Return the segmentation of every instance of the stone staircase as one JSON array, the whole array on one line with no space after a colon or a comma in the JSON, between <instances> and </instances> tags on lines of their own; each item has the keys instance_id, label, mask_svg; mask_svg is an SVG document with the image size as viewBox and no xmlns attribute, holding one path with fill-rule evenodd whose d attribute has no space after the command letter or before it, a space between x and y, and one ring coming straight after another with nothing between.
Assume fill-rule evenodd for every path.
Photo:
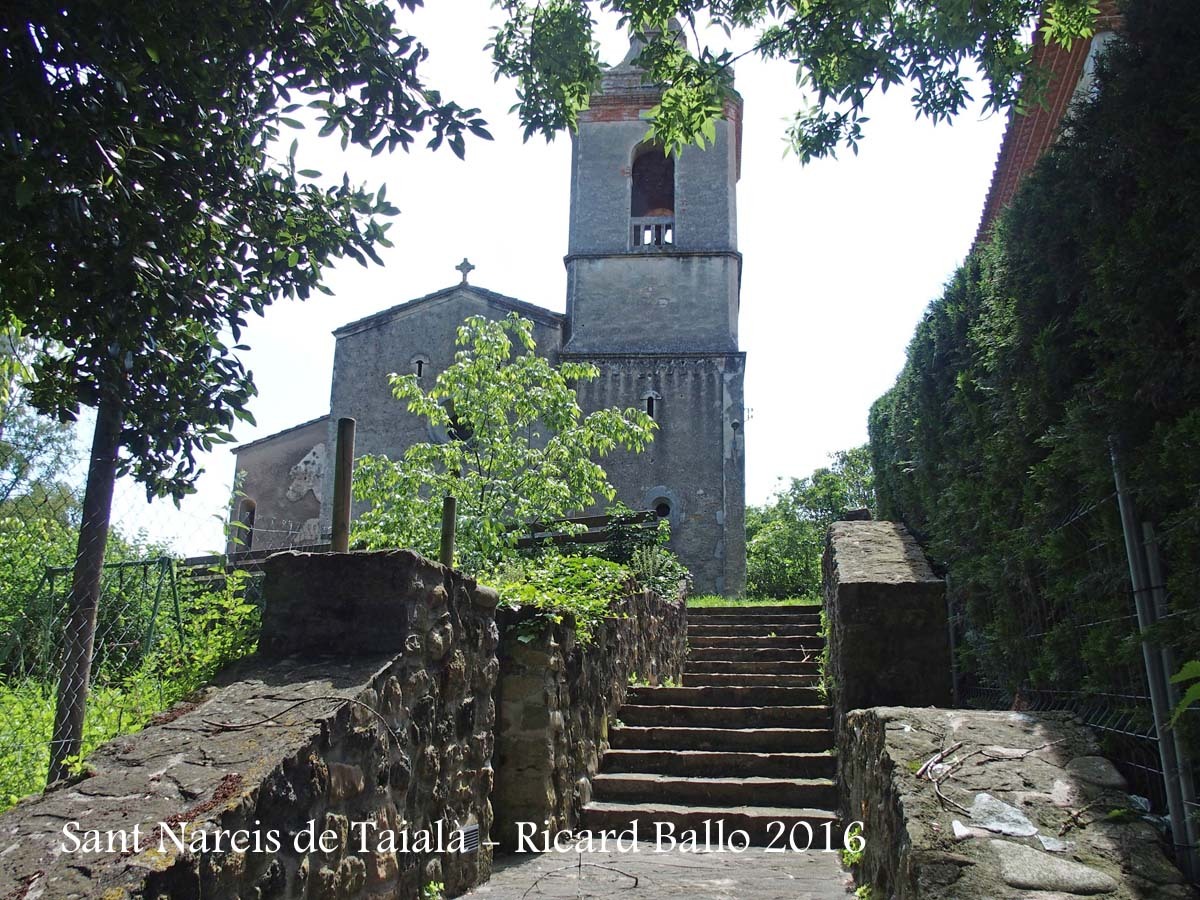
<instances>
[{"instance_id":1,"label":"stone staircase","mask_svg":"<svg viewBox=\"0 0 1200 900\"><path fill-rule=\"evenodd\" d=\"M678 840L687 829L716 837L717 820L723 821L725 836L735 829L746 830L755 844L770 843L784 828L783 845L791 828L806 821L814 831L814 848L825 846L825 826L836 828L832 716L816 688L818 660L823 644L816 608L765 606L689 609L688 654L682 687L634 687L609 734L610 747L593 782L593 800L584 809L582 828L592 831L624 830L637 821L639 839L655 841L657 823L670 823ZM796 833L801 846L807 838L802 826ZM832 843L840 842L840 834L833 832Z\"/></svg>"}]
</instances>

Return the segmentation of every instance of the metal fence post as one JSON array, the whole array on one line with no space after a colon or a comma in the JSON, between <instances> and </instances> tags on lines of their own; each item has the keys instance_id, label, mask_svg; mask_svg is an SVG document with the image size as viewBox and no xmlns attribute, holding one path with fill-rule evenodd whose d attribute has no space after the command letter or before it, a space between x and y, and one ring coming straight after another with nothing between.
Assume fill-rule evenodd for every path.
<instances>
[{"instance_id":1,"label":"metal fence post","mask_svg":"<svg viewBox=\"0 0 1200 900\"><path fill-rule=\"evenodd\" d=\"M1173 841L1179 853L1181 866L1189 877L1194 877L1187 869L1190 863L1185 843L1188 833L1187 816L1180 785L1180 768L1174 738L1166 733L1171 711L1168 701L1168 677L1158 645L1151 642L1146 633L1156 618L1149 591L1148 567L1132 501L1121 464L1117 439L1110 437L1110 453L1123 533L1141 640L1141 644L1163 777Z\"/></svg>"},{"instance_id":2,"label":"metal fence post","mask_svg":"<svg viewBox=\"0 0 1200 900\"><path fill-rule=\"evenodd\" d=\"M332 553L348 553L352 493L351 486L353 470L354 445L356 420L348 417L338 419L335 457L331 546Z\"/></svg>"},{"instance_id":3,"label":"metal fence post","mask_svg":"<svg viewBox=\"0 0 1200 900\"><path fill-rule=\"evenodd\" d=\"M439 554L439 561L444 565L452 568L454 564L456 536L456 498L452 496L445 496L443 502L441 529L441 538Z\"/></svg>"},{"instance_id":4,"label":"metal fence post","mask_svg":"<svg viewBox=\"0 0 1200 900\"><path fill-rule=\"evenodd\" d=\"M947 622L951 668L952 703L957 708L962 706L958 666L957 637L958 625L952 591L951 577L948 572L944 579L945 591L945 599L947 610Z\"/></svg>"},{"instance_id":5,"label":"metal fence post","mask_svg":"<svg viewBox=\"0 0 1200 900\"><path fill-rule=\"evenodd\" d=\"M1184 813L1184 833L1182 837L1187 846L1181 847L1177 838L1181 867L1192 881L1200 880L1200 860L1197 849L1200 838L1194 817L1188 814L1188 807L1197 807L1197 798L1189 753L1180 738L1178 729L1171 729L1171 739L1174 745L1179 767L1179 787ZM1149 585L1157 621L1169 615L1165 578L1155 529L1151 523L1143 523L1142 527ZM1164 646L1160 648L1166 681L1165 686L1168 707L1173 710L1180 701L1178 687L1169 680L1178 667L1171 647Z\"/></svg>"}]
</instances>

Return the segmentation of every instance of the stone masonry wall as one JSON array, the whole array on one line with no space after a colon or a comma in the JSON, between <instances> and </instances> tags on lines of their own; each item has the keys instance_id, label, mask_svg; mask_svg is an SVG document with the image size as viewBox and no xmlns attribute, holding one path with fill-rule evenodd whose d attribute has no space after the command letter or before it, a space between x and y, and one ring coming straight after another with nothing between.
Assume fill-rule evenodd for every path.
<instances>
[{"instance_id":1,"label":"stone masonry wall","mask_svg":"<svg viewBox=\"0 0 1200 900\"><path fill-rule=\"evenodd\" d=\"M496 760L496 785L492 800L495 811L493 837L504 849L515 849L518 822L532 822L553 832L572 829L591 794L591 782L606 746L609 723L624 702L631 676L650 682L681 679L686 649L686 609L682 598L665 600L650 592L636 592L614 608L614 616L597 629L590 645L578 644L572 620L546 627L531 629L528 615L501 613L499 720Z\"/></svg>"},{"instance_id":2,"label":"stone masonry wall","mask_svg":"<svg viewBox=\"0 0 1200 900\"><path fill-rule=\"evenodd\" d=\"M1091 894L1111 900L1183 900L1198 897L1164 855L1162 839L1125 792L1123 777L1099 752L1093 735L1069 714L905 708L876 708L851 711L839 734L838 752L842 783L843 823L862 820L866 847L855 873L858 885L870 885L873 897L895 900L1021 900L1033 897L1056 900Z\"/></svg>"},{"instance_id":3,"label":"stone masonry wall","mask_svg":"<svg viewBox=\"0 0 1200 900\"><path fill-rule=\"evenodd\" d=\"M944 582L935 576L919 545L902 524L877 521L844 521L831 524L823 562L825 609L828 619L828 674L836 722L849 710L881 705L948 706L951 702L951 666Z\"/></svg>"},{"instance_id":4,"label":"stone masonry wall","mask_svg":"<svg viewBox=\"0 0 1200 900\"><path fill-rule=\"evenodd\" d=\"M454 853L453 831L477 824L484 841L490 827L494 712L492 694L498 670L495 593L407 550L367 554L277 555L268 562L262 652L225 672L216 685L170 711L144 731L116 739L90 756L88 777L27 801L0 817L0 897L24 900L79 897L200 898L417 898L423 883L443 881L452 895L489 877L490 848ZM61 852L64 825L73 820L86 829L141 835L140 846L116 844L99 852ZM415 847L421 832L435 832L442 822L445 853ZM295 847L311 823L315 835L330 831L324 848ZM245 842L274 833L281 849L261 851ZM159 825L184 837L188 849L181 852ZM408 852L379 846L391 834L395 848L408 838ZM242 849L230 847L233 832L246 830Z\"/></svg>"}]
</instances>

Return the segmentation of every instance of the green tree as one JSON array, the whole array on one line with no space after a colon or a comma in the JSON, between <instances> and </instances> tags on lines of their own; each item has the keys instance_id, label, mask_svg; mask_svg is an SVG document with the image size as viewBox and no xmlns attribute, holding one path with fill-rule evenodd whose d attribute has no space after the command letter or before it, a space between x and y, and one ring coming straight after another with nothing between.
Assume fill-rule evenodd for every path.
<instances>
[{"instance_id":1,"label":"green tree","mask_svg":"<svg viewBox=\"0 0 1200 900\"><path fill-rule=\"evenodd\" d=\"M765 597L817 596L821 589L821 559L828 525L850 510L861 508L875 509L873 477L869 444L832 454L832 465L815 470L811 476L793 479L764 506L747 509L747 591L750 596Z\"/></svg>"},{"instance_id":2,"label":"green tree","mask_svg":"<svg viewBox=\"0 0 1200 900\"><path fill-rule=\"evenodd\" d=\"M631 31L646 37L640 60L651 82L665 86L662 98L650 115L652 131L667 148L712 140L712 121L719 116L732 87L732 63L747 54L794 63L797 83L811 91L816 102L796 114L787 139L803 161L829 155L841 144L857 151L868 95L900 85L911 86L914 109L936 122L954 117L972 97L971 70L977 66L985 83L985 109L997 111L1038 98L1040 77L1031 81L1032 90L1022 97L1020 83L1031 56L1021 35L1044 5L1046 38L1065 45L1090 35L1097 10L1094 0L986 0L973 3L829 0L499 0L508 17L491 46L498 73L516 77L526 137L539 132L550 138L561 129L574 127L601 73L597 45L593 38L593 11L617 11ZM700 35L707 24L731 38L735 31L752 34L752 49L738 53L724 45L710 46ZM691 51L674 38L681 21L692 39Z\"/></svg>"},{"instance_id":3,"label":"green tree","mask_svg":"<svg viewBox=\"0 0 1200 900\"><path fill-rule=\"evenodd\" d=\"M28 394L17 373L24 371L28 349L14 342L5 350L0 350L0 510L39 489L44 492L60 482L78 461L73 426L39 414L28 405ZM7 369L12 375L4 380L3 373Z\"/></svg>"},{"instance_id":4,"label":"green tree","mask_svg":"<svg viewBox=\"0 0 1200 900\"><path fill-rule=\"evenodd\" d=\"M481 120L424 85L417 72L426 51L398 28L393 8L375 0L215 0L201 9L180 0L136 0L116 5L99 0L33 1L0 8L0 198L0 321L18 323L39 351L32 361L31 403L41 411L72 420L83 405L96 408L97 417L82 513L51 779L63 774L62 760L79 748L113 486L117 474L130 472L153 494L182 497L198 475L195 453L230 437L229 428L245 411L254 386L226 335L238 341L247 319L281 296L304 298L320 286L322 271L336 257L378 260L374 247L388 243L380 217L396 212L383 195L341 180L323 187L319 173L295 170L295 149L278 159L280 129L302 127L292 115L307 106L321 123L321 133L377 151L411 146L421 131L462 155L466 132L487 136Z\"/></svg>"},{"instance_id":5,"label":"green tree","mask_svg":"<svg viewBox=\"0 0 1200 900\"><path fill-rule=\"evenodd\" d=\"M602 409L583 416L571 383L596 378L599 371L590 364L566 362L556 367L536 353L532 323L514 313L499 322L471 316L457 332L458 354L426 393L414 375L391 375L394 395L444 437L443 441L413 444L399 461L380 456L365 456L356 461L354 494L371 505L354 523L354 542L370 547L411 547L436 556L440 534L441 496L452 495L458 499L458 546L464 567L474 570L497 564L513 547L526 523L557 519L592 505L599 496L611 501L616 494L597 459L618 448L640 452L653 437L654 422L641 410Z\"/></svg>"}]
</instances>

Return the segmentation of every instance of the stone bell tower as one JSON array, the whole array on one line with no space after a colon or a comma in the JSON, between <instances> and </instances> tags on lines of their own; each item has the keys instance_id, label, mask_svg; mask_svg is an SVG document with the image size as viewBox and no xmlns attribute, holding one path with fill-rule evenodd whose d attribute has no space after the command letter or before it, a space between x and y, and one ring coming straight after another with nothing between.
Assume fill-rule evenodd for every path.
<instances>
[{"instance_id":1,"label":"stone bell tower","mask_svg":"<svg viewBox=\"0 0 1200 900\"><path fill-rule=\"evenodd\" d=\"M713 144L704 150L690 146L674 157L646 140L645 112L658 102L659 92L634 64L642 44L635 40L623 63L608 70L573 136L567 295L563 357L590 361L601 369L601 378L579 387L584 409L638 406L653 416L660 426L653 443L642 455L609 457L604 464L621 500L632 507L654 509L672 522L672 547L692 571L697 592L742 593L745 581L743 383L745 355L738 351L737 333L741 264L736 238L736 190L740 158L741 100L728 101Z\"/></svg>"}]
</instances>

